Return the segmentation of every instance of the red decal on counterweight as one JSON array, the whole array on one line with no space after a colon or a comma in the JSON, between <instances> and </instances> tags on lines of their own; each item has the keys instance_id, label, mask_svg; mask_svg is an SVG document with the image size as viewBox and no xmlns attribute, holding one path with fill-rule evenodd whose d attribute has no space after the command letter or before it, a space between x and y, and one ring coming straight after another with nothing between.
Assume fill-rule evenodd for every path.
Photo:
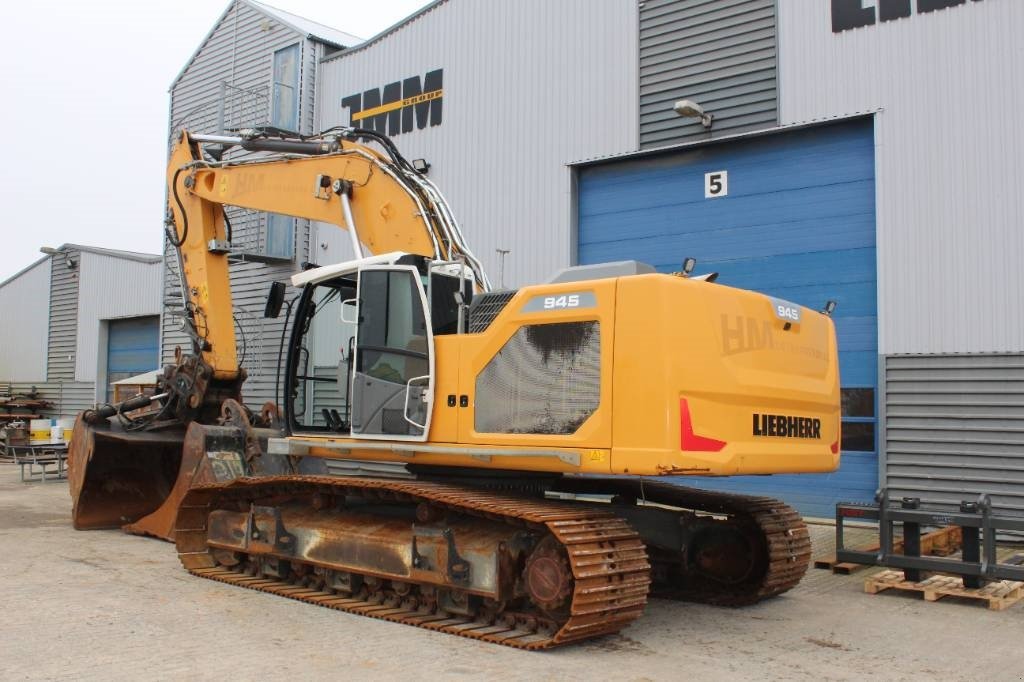
<instances>
[{"instance_id":1,"label":"red decal on counterweight","mask_svg":"<svg viewBox=\"0 0 1024 682\"><path fill-rule=\"evenodd\" d=\"M694 434L691 417L686 398L680 398L681 449L681 450L715 452L722 450L727 443L716 439L701 436Z\"/></svg>"}]
</instances>

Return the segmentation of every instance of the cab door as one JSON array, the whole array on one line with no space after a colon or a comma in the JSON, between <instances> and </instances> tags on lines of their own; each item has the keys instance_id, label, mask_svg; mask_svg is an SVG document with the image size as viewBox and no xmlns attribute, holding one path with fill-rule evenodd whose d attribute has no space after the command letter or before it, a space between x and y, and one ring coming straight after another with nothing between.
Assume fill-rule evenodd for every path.
<instances>
[{"instance_id":1,"label":"cab door","mask_svg":"<svg viewBox=\"0 0 1024 682\"><path fill-rule=\"evenodd\" d=\"M428 315L427 298L417 269L413 266L385 265L364 267L358 274L357 321L353 360L352 397L352 436L358 438L389 440L425 441L428 435L434 396L434 343Z\"/></svg>"}]
</instances>

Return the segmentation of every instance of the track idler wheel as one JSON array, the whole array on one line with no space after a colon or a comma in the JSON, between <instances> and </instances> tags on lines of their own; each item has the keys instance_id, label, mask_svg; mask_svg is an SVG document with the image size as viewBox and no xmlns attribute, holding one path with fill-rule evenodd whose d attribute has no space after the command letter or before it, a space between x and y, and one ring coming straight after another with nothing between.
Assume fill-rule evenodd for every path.
<instances>
[{"instance_id":1,"label":"track idler wheel","mask_svg":"<svg viewBox=\"0 0 1024 682\"><path fill-rule=\"evenodd\" d=\"M534 604L549 613L556 611L565 604L573 589L573 578L567 557L563 549L553 537L549 536L541 541L527 559L523 575L527 595Z\"/></svg>"},{"instance_id":2,"label":"track idler wheel","mask_svg":"<svg viewBox=\"0 0 1024 682\"><path fill-rule=\"evenodd\" d=\"M754 534L757 529L750 529L726 522L719 522L700 530L691 541L689 549L691 568L694 572L710 580L729 585L737 585L757 576L764 571L765 554L758 537Z\"/></svg>"}]
</instances>

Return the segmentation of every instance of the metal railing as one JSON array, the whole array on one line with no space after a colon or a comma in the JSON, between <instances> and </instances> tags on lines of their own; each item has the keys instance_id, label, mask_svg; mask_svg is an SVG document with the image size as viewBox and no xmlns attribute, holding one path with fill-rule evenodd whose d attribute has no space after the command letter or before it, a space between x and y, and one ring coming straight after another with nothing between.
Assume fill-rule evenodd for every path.
<instances>
[{"instance_id":1,"label":"metal railing","mask_svg":"<svg viewBox=\"0 0 1024 682\"><path fill-rule=\"evenodd\" d=\"M180 131L186 129L195 134L223 135L247 128L256 128L270 125L271 113L270 92L269 85L253 88L241 88L222 81L218 86L216 98L187 111L172 123L168 140L169 146L175 142ZM233 259L279 262L283 259L267 256L267 218L263 213L248 209L232 207L227 210L233 229L231 254ZM224 160L237 160L251 157L259 154L235 148L225 151Z\"/></svg>"},{"instance_id":2,"label":"metal railing","mask_svg":"<svg viewBox=\"0 0 1024 682\"><path fill-rule=\"evenodd\" d=\"M270 98L268 86L253 88L241 88L222 81L219 85L217 96L214 100L200 105L186 112L173 122L170 131L170 142L175 139L179 130L186 129L194 133L223 135L234 130L270 125Z\"/></svg>"}]
</instances>

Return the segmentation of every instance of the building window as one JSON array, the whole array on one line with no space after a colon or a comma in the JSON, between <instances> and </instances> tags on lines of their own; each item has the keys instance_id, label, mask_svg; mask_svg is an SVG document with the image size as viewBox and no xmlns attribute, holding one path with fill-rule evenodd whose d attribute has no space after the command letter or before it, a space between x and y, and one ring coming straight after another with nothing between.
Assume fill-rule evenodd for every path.
<instances>
[{"instance_id":1,"label":"building window","mask_svg":"<svg viewBox=\"0 0 1024 682\"><path fill-rule=\"evenodd\" d=\"M264 247L264 255L271 257L291 260L294 254L295 219L288 216L271 213L266 213L266 229Z\"/></svg>"},{"instance_id":2,"label":"building window","mask_svg":"<svg viewBox=\"0 0 1024 682\"><path fill-rule=\"evenodd\" d=\"M842 413L842 424L841 447L843 451L873 452L877 450L876 435L876 426L877 422L875 394L874 388L864 387L845 387L841 389Z\"/></svg>"},{"instance_id":3,"label":"building window","mask_svg":"<svg viewBox=\"0 0 1024 682\"><path fill-rule=\"evenodd\" d=\"M298 132L298 96L300 48L299 43L276 51L273 58L273 82L271 124L276 127L290 131Z\"/></svg>"}]
</instances>

